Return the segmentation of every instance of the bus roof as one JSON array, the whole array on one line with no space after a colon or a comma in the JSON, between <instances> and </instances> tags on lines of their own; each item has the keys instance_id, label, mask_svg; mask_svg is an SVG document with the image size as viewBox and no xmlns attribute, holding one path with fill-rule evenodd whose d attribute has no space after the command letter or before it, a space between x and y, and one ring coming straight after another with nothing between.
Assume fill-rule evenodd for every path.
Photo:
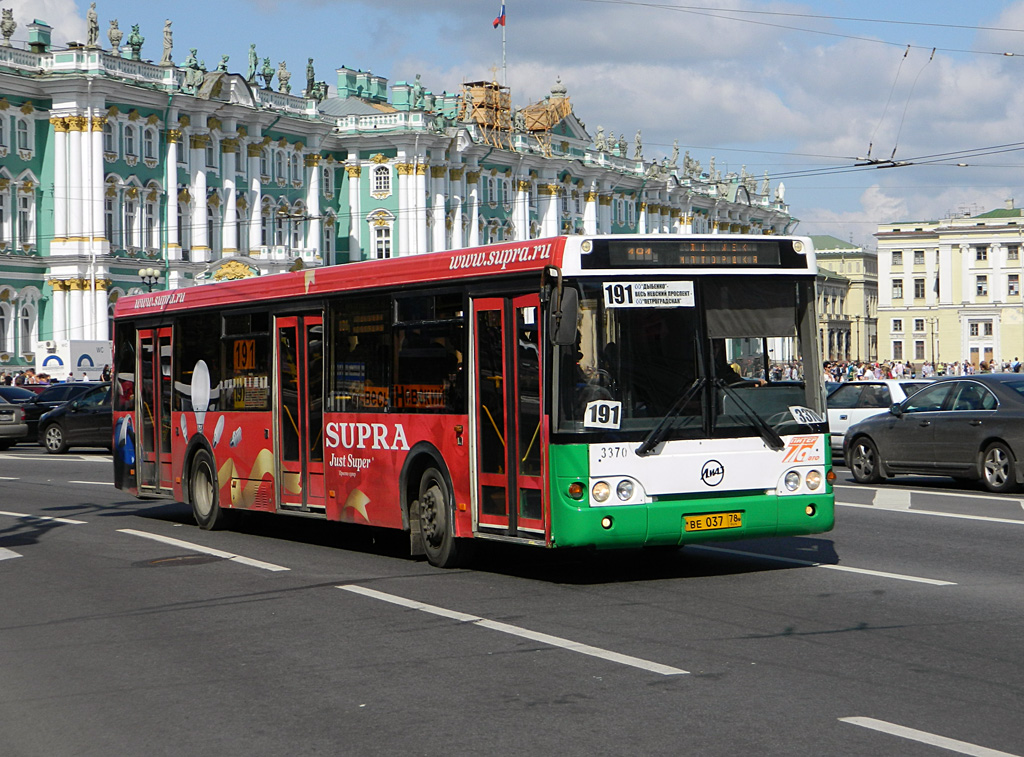
<instances>
[{"instance_id":1,"label":"bus roof","mask_svg":"<svg viewBox=\"0 0 1024 757\"><path fill-rule=\"evenodd\" d=\"M135 317L168 312L220 307L256 302L267 302L350 291L435 282L439 284L514 274L540 273L548 266L558 266L564 275L594 275L603 272L587 265L587 255L592 249L624 243L635 246L676 244L684 241L703 240L714 247L716 254L694 256L683 268L656 266L616 268L616 274L675 275L703 275L723 272L724 247L739 248L745 245L798 240L803 244L799 269L777 270L782 274L814 273L817 269L810 239L759 235L639 235L565 236L503 243L472 248L305 269L299 271L130 296L120 297L115 306L115 318ZM771 273L775 271L759 267L756 260L733 273Z\"/></svg>"}]
</instances>

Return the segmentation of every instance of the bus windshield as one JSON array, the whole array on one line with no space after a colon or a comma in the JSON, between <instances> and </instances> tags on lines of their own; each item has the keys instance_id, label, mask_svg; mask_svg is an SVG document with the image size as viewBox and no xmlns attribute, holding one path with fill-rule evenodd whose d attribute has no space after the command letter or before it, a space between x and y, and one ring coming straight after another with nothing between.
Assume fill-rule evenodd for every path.
<instances>
[{"instance_id":1,"label":"bus windshield","mask_svg":"<svg viewBox=\"0 0 1024 757\"><path fill-rule=\"evenodd\" d=\"M813 282L732 276L667 282L678 290L691 293L673 306L624 305L613 301L614 282L581 280L575 283L580 293L580 314L576 344L558 348L557 431L572 433L601 433L612 439L640 439L661 425L666 439L753 436L772 436L785 433L819 433L824 430L823 393L815 381L810 388L804 382L803 345L816 338L808 311L813 303Z\"/></svg>"}]
</instances>

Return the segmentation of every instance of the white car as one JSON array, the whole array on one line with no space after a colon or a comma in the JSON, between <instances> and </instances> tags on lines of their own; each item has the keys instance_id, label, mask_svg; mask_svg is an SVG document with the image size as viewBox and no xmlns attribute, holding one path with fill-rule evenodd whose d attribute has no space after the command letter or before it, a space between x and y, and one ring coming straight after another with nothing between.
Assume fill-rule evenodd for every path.
<instances>
[{"instance_id":1,"label":"white car","mask_svg":"<svg viewBox=\"0 0 1024 757\"><path fill-rule=\"evenodd\" d=\"M926 379L876 379L845 382L827 396L827 413L833 458L842 456L845 435L850 426L878 413L887 411L893 404L901 401L931 383Z\"/></svg>"}]
</instances>

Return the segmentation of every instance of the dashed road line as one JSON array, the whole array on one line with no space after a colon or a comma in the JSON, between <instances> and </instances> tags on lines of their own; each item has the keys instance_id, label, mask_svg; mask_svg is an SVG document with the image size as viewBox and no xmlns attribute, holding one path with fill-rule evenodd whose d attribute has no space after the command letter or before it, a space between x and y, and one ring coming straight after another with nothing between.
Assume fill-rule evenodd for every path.
<instances>
[{"instance_id":1,"label":"dashed road line","mask_svg":"<svg viewBox=\"0 0 1024 757\"><path fill-rule=\"evenodd\" d=\"M253 567L274 572L291 570L289 568L253 559L224 551L161 535L132 529L119 529L119 532L148 539L178 547L214 556Z\"/></svg>"},{"instance_id":2,"label":"dashed road line","mask_svg":"<svg viewBox=\"0 0 1024 757\"><path fill-rule=\"evenodd\" d=\"M841 565L823 563L765 554L703 545L687 545L687 549L707 551L766 560L810 567L834 570L838 571L913 582L937 586L953 586L957 583L941 580L907 575Z\"/></svg>"},{"instance_id":3,"label":"dashed road line","mask_svg":"<svg viewBox=\"0 0 1024 757\"><path fill-rule=\"evenodd\" d=\"M21 519L43 521L74 525L85 524L88 522L69 518L55 517L5 511L0 511L0 516L7 516Z\"/></svg>"},{"instance_id":4,"label":"dashed road line","mask_svg":"<svg viewBox=\"0 0 1024 757\"><path fill-rule=\"evenodd\" d=\"M666 676L673 675L689 675L688 671L635 657L576 642L571 640L534 631L509 624L490 620L477 616L423 603L418 601L356 585L341 585L337 588L367 597L376 599L404 607L463 622L559 648L632 667Z\"/></svg>"},{"instance_id":5,"label":"dashed road line","mask_svg":"<svg viewBox=\"0 0 1024 757\"><path fill-rule=\"evenodd\" d=\"M843 722L874 730L917 742L926 744L973 757L1020 757L1013 754L946 737L868 717L847 717L838 719Z\"/></svg>"},{"instance_id":6,"label":"dashed road line","mask_svg":"<svg viewBox=\"0 0 1024 757\"><path fill-rule=\"evenodd\" d=\"M836 506L891 512L897 512L915 515L921 515L997 523L1019 525L1024 526L1024 520L1008 518L1000 518L989 516L983 516L914 509L893 508L874 505L868 505L836 502Z\"/></svg>"},{"instance_id":7,"label":"dashed road line","mask_svg":"<svg viewBox=\"0 0 1024 757\"><path fill-rule=\"evenodd\" d=\"M73 484L94 485L109 486L113 486L113 483L109 481L104 481L100 482L96 481L89 481L79 480L77 481L69 481L66 483Z\"/></svg>"},{"instance_id":8,"label":"dashed road line","mask_svg":"<svg viewBox=\"0 0 1024 757\"><path fill-rule=\"evenodd\" d=\"M0 561L21 557L22 555L18 553L8 549L0 547Z\"/></svg>"}]
</instances>

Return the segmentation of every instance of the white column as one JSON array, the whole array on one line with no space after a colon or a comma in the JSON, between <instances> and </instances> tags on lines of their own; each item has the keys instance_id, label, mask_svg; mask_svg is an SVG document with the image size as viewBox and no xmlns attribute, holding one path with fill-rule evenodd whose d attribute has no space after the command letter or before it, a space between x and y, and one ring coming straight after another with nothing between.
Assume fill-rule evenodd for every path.
<instances>
[{"instance_id":1,"label":"white column","mask_svg":"<svg viewBox=\"0 0 1024 757\"><path fill-rule=\"evenodd\" d=\"M92 318L93 340L106 340L110 338L108 327L108 315L107 306L108 302L107 289L109 283L105 277L101 278L99 272L97 272L96 286L93 290L93 296L94 314Z\"/></svg>"},{"instance_id":2,"label":"white column","mask_svg":"<svg viewBox=\"0 0 1024 757\"><path fill-rule=\"evenodd\" d=\"M250 254L262 245L262 196L260 167L262 148L262 143L258 137L255 141L249 144L246 148L249 165L249 245Z\"/></svg>"},{"instance_id":3,"label":"white column","mask_svg":"<svg viewBox=\"0 0 1024 757\"><path fill-rule=\"evenodd\" d=\"M415 218L413 204L413 190L415 166L411 163L396 164L396 176L398 184L398 205L397 214L398 242L397 249L393 249L393 256L403 256L411 254L415 236L414 230Z\"/></svg>"},{"instance_id":4,"label":"white column","mask_svg":"<svg viewBox=\"0 0 1024 757\"><path fill-rule=\"evenodd\" d=\"M68 225L67 232L69 239L79 242L85 241L86 235L83 219L83 202L84 179L82 169L82 141L84 131L87 127L87 119L82 116L69 116L68 186L71 191L68 198Z\"/></svg>"},{"instance_id":5,"label":"white column","mask_svg":"<svg viewBox=\"0 0 1024 757\"><path fill-rule=\"evenodd\" d=\"M68 282L64 280L51 279L50 282L52 288L53 306L52 335L52 340L62 340L68 338L67 330Z\"/></svg>"},{"instance_id":6,"label":"white column","mask_svg":"<svg viewBox=\"0 0 1024 757\"><path fill-rule=\"evenodd\" d=\"M205 166L205 145L211 137L206 135L193 135L190 139L191 188L192 204L191 223L192 253L191 262L207 262L211 260L211 242L208 237L207 216L207 176Z\"/></svg>"},{"instance_id":7,"label":"white column","mask_svg":"<svg viewBox=\"0 0 1024 757\"><path fill-rule=\"evenodd\" d=\"M54 117L49 120L54 129L54 242L63 242L67 240L68 234L68 213L69 183L67 163L68 137L69 124L67 118Z\"/></svg>"},{"instance_id":8,"label":"white column","mask_svg":"<svg viewBox=\"0 0 1024 757\"><path fill-rule=\"evenodd\" d=\"M105 201L103 143L103 129L106 123L106 117L94 117L93 119L89 150L90 158L90 181L91 191L89 195L89 215L91 219L90 229L91 245L96 254L106 254L109 250L109 245L104 235L104 207ZM104 311L104 325L106 322L106 316Z\"/></svg>"},{"instance_id":9,"label":"white column","mask_svg":"<svg viewBox=\"0 0 1024 757\"><path fill-rule=\"evenodd\" d=\"M599 194L595 187L585 193L584 198L585 202L583 215L584 233L593 235L598 233L598 204Z\"/></svg>"},{"instance_id":10,"label":"white column","mask_svg":"<svg viewBox=\"0 0 1024 757\"><path fill-rule=\"evenodd\" d=\"M529 180L516 180L515 207L515 213L516 237L517 241L530 239L529 196L529 190L531 183Z\"/></svg>"},{"instance_id":11,"label":"white column","mask_svg":"<svg viewBox=\"0 0 1024 757\"><path fill-rule=\"evenodd\" d=\"M88 286L88 281L83 279L73 279L69 280L70 290L69 326L68 331L70 339L85 339L84 322L84 288Z\"/></svg>"},{"instance_id":12,"label":"white column","mask_svg":"<svg viewBox=\"0 0 1024 757\"><path fill-rule=\"evenodd\" d=\"M427 189L427 173L429 166L425 163L416 164L413 188L413 205L415 216L415 229L416 235L415 252L418 254L428 251L427 224L427 209L425 200Z\"/></svg>"},{"instance_id":13,"label":"white column","mask_svg":"<svg viewBox=\"0 0 1024 757\"><path fill-rule=\"evenodd\" d=\"M638 229L638 233L643 234L648 233L647 225L648 209L648 203L644 199L639 204L639 213L637 229Z\"/></svg>"},{"instance_id":14,"label":"white column","mask_svg":"<svg viewBox=\"0 0 1024 757\"><path fill-rule=\"evenodd\" d=\"M479 170L473 171L467 171L467 199L469 207L469 217L467 247L474 247L479 246L480 242L479 226L480 194L480 174Z\"/></svg>"},{"instance_id":15,"label":"white column","mask_svg":"<svg viewBox=\"0 0 1024 757\"><path fill-rule=\"evenodd\" d=\"M223 210L221 237L222 257L237 255L239 246L238 237L236 183L236 160L238 145L238 138L226 138L221 141L222 161L222 182L225 198Z\"/></svg>"},{"instance_id":16,"label":"white column","mask_svg":"<svg viewBox=\"0 0 1024 757\"><path fill-rule=\"evenodd\" d=\"M362 244L361 240L362 216L360 198L360 180L362 169L357 165L346 165L345 169L348 177L349 247L349 258L350 262L362 260ZM399 219L399 230L403 225ZM401 183L399 183L399 191L401 191Z\"/></svg>"},{"instance_id":17,"label":"white column","mask_svg":"<svg viewBox=\"0 0 1024 757\"><path fill-rule=\"evenodd\" d=\"M607 234L611 232L611 210L612 198L608 193L609 190L603 188L598 199L598 233L603 234Z\"/></svg>"},{"instance_id":18,"label":"white column","mask_svg":"<svg viewBox=\"0 0 1024 757\"><path fill-rule=\"evenodd\" d=\"M307 228L307 238L305 246L308 249L314 249L320 252L322 261L325 266L329 263L326 252L322 248L322 241L320 211L321 179L321 172L319 167L321 156L317 154L304 155L304 162L306 181L306 203L307 213L310 218Z\"/></svg>"},{"instance_id":19,"label":"white column","mask_svg":"<svg viewBox=\"0 0 1024 757\"><path fill-rule=\"evenodd\" d=\"M541 226L541 236L546 237L558 236L559 231L559 215L558 198L559 186L556 182L538 185L538 208Z\"/></svg>"},{"instance_id":20,"label":"white column","mask_svg":"<svg viewBox=\"0 0 1024 757\"><path fill-rule=\"evenodd\" d=\"M430 166L431 176L432 212L432 236L431 251L440 251L446 249L446 202L445 181L448 171L447 166Z\"/></svg>"},{"instance_id":21,"label":"white column","mask_svg":"<svg viewBox=\"0 0 1024 757\"><path fill-rule=\"evenodd\" d=\"M450 248L455 249L460 249L464 246L463 223L463 199L465 195L465 171L463 167L449 169L449 201L451 205L452 231Z\"/></svg>"},{"instance_id":22,"label":"white column","mask_svg":"<svg viewBox=\"0 0 1024 757\"><path fill-rule=\"evenodd\" d=\"M167 231L167 260L181 260L181 248L179 242L177 184L177 174L178 146L182 138L182 133L180 129L169 129L166 133L167 150L166 154L164 183L166 198L166 216L165 227Z\"/></svg>"}]
</instances>

